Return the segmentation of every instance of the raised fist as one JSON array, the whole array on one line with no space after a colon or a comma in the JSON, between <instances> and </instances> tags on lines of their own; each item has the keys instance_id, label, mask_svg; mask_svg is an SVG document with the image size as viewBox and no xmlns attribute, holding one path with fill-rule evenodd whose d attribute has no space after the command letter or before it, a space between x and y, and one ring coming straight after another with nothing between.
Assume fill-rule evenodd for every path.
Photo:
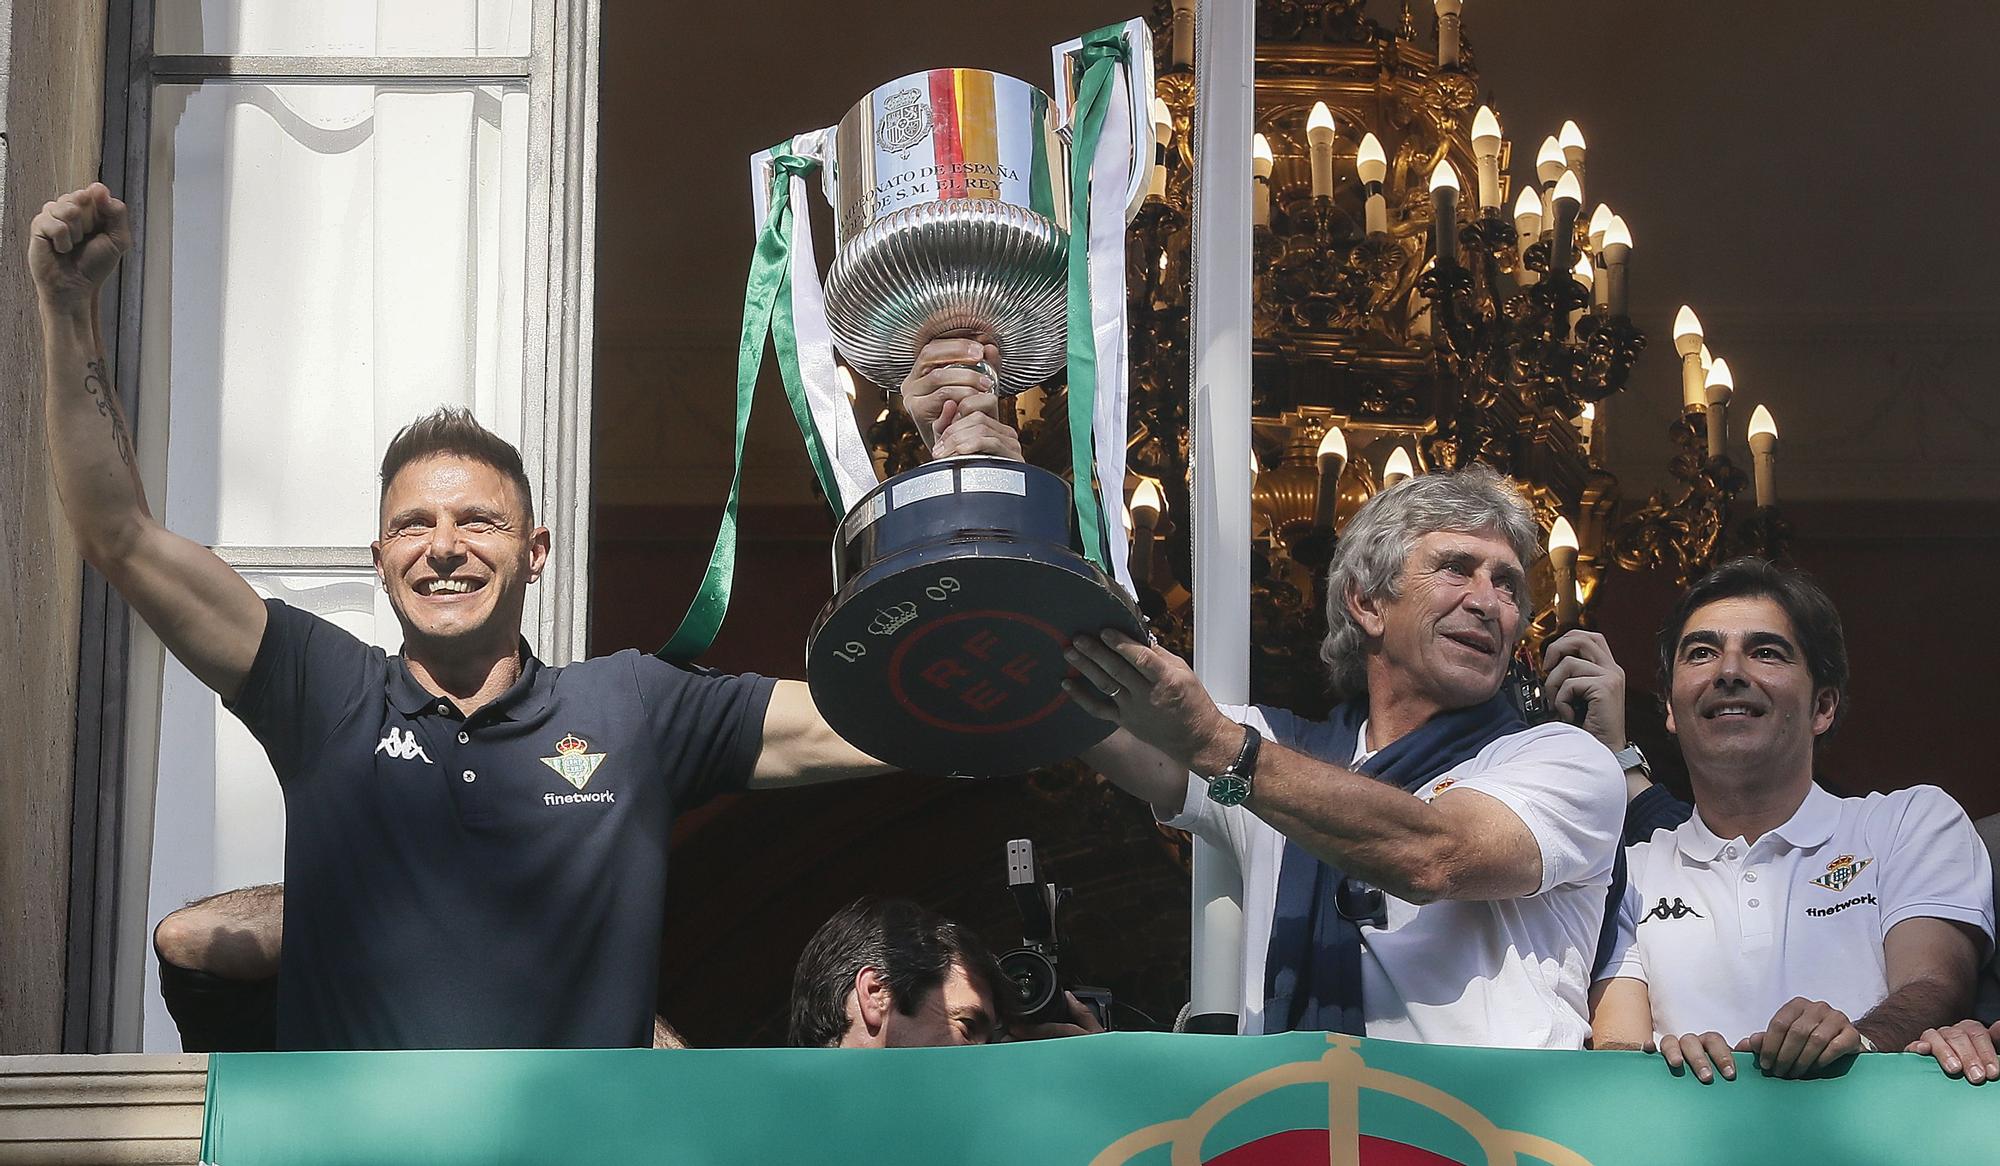
<instances>
[{"instance_id":1,"label":"raised fist","mask_svg":"<svg viewBox=\"0 0 2000 1166\"><path fill-rule=\"evenodd\" d=\"M128 208L101 183L95 183L46 203L30 227L29 266L40 297L46 306L66 302L93 303L101 286L133 243Z\"/></svg>"}]
</instances>

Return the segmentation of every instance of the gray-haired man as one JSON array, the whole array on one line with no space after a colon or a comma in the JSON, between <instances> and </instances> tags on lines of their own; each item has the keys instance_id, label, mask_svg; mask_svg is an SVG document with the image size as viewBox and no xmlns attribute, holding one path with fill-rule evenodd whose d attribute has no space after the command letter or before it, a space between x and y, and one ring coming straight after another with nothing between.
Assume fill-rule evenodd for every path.
<instances>
[{"instance_id":1,"label":"gray-haired man","mask_svg":"<svg viewBox=\"0 0 2000 1166\"><path fill-rule=\"evenodd\" d=\"M1071 697L1122 728L1084 758L1171 824L1194 831L1235 855L1245 881L1242 1031L1332 1030L1430 1043L1579 1049L1589 1033L1586 993L1624 811L1624 782L1613 755L1581 729L1565 724L1525 725L1500 687L1527 616L1525 564L1540 550L1541 530L1509 480L1478 465L1465 471L1412 478L1374 497L1347 525L1329 570L1327 660L1338 705L1323 723L1264 706L1218 706L1177 656L1112 632L1077 640L1070 658L1089 685L1072 681Z\"/></svg>"}]
</instances>

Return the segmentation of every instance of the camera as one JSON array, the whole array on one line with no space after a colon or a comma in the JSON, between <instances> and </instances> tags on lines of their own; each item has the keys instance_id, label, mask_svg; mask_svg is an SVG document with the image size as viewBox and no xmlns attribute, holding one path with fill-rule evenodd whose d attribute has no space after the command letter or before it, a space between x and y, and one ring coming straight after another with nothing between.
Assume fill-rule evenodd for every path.
<instances>
[{"instance_id":1,"label":"camera","mask_svg":"<svg viewBox=\"0 0 2000 1166\"><path fill-rule=\"evenodd\" d=\"M1514 655L1502 684L1502 691L1507 694L1526 723L1533 726L1561 719L1544 687L1542 676L1533 663L1525 643Z\"/></svg>"},{"instance_id":2,"label":"camera","mask_svg":"<svg viewBox=\"0 0 2000 1166\"><path fill-rule=\"evenodd\" d=\"M1070 891L1039 878L1032 840L1018 839L1007 842L1006 853L1008 886L1022 917L1024 943L998 957L999 966L1016 992L1015 1011L1022 1023L1068 1022L1073 1019L1064 1000L1065 991L1074 994L1107 1030L1111 1027L1109 1014L1113 996L1107 990L1064 983L1059 956L1058 908Z\"/></svg>"}]
</instances>

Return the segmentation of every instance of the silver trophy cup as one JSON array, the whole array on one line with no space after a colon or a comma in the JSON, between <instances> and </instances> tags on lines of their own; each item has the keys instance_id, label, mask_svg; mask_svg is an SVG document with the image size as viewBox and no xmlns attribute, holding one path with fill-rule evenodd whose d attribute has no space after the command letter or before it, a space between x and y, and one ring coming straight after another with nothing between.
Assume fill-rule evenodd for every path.
<instances>
[{"instance_id":1,"label":"silver trophy cup","mask_svg":"<svg viewBox=\"0 0 2000 1166\"><path fill-rule=\"evenodd\" d=\"M992 458L951 458L891 478L852 506L834 540L836 592L814 625L808 645L808 677L819 711L846 739L884 761L912 770L988 775L1024 772L1068 757L1106 736L1112 727L1083 713L1061 689L1068 638L1112 626L1143 635L1138 611L1099 569L1071 548L1070 486L1044 469ZM1010 395L1043 382L1065 366L1071 184L1090 164L1069 155L1071 45L1056 49L1058 99L1010 76L951 67L909 75L880 86L852 107L838 126L824 190L834 210L838 253L825 285L826 322L844 358L879 386L895 387L910 374L923 344L944 335L984 336L1000 350L999 390ZM1120 231L1142 199L1153 158L1151 40L1142 21L1126 25L1129 143L1117 142L1123 172L1091 175L1092 182L1117 184Z\"/></svg>"}]
</instances>

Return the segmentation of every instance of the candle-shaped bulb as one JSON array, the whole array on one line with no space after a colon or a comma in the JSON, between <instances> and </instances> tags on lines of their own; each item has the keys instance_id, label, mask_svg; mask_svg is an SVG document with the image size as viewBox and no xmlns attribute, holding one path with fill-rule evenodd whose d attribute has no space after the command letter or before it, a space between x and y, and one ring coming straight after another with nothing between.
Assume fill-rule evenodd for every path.
<instances>
[{"instance_id":1,"label":"candle-shaped bulb","mask_svg":"<svg viewBox=\"0 0 2000 1166\"><path fill-rule=\"evenodd\" d=\"M1593 285L1595 278L1593 265L1587 256L1579 256L1572 270L1573 275L1587 288Z\"/></svg>"},{"instance_id":2,"label":"candle-shaped bulb","mask_svg":"<svg viewBox=\"0 0 2000 1166\"><path fill-rule=\"evenodd\" d=\"M1555 183L1561 176L1566 166L1563 152L1556 137L1550 136L1544 139L1537 153L1536 170L1539 181L1544 186Z\"/></svg>"},{"instance_id":3,"label":"candle-shaped bulb","mask_svg":"<svg viewBox=\"0 0 2000 1166\"><path fill-rule=\"evenodd\" d=\"M1313 196L1329 198L1333 196L1334 170L1333 150L1336 137L1336 124L1327 105L1322 101L1315 103L1308 118L1307 127Z\"/></svg>"},{"instance_id":4,"label":"candle-shaped bulb","mask_svg":"<svg viewBox=\"0 0 2000 1166\"><path fill-rule=\"evenodd\" d=\"M1733 377L1725 358L1716 358L1708 370L1704 382L1711 400L1715 400L1719 389L1721 398L1725 401L1734 389Z\"/></svg>"},{"instance_id":5,"label":"candle-shaped bulb","mask_svg":"<svg viewBox=\"0 0 2000 1166\"><path fill-rule=\"evenodd\" d=\"M1443 190L1458 191L1459 185L1456 173L1447 158L1441 158L1430 174L1429 188L1433 193Z\"/></svg>"},{"instance_id":6,"label":"candle-shaped bulb","mask_svg":"<svg viewBox=\"0 0 2000 1166\"><path fill-rule=\"evenodd\" d=\"M1566 517L1558 516L1554 523L1548 539L1548 550L1552 556L1558 551L1565 550L1573 553L1579 550L1579 544L1572 525Z\"/></svg>"},{"instance_id":7,"label":"candle-shaped bulb","mask_svg":"<svg viewBox=\"0 0 2000 1166\"><path fill-rule=\"evenodd\" d=\"M1142 477L1132 496L1130 507L1134 520L1134 525L1149 528L1155 526L1164 506L1163 496L1154 478Z\"/></svg>"},{"instance_id":8,"label":"candle-shaped bulb","mask_svg":"<svg viewBox=\"0 0 2000 1166\"><path fill-rule=\"evenodd\" d=\"M1624 248L1628 253L1632 246L1632 237L1625 220L1620 215L1613 215L1604 235L1603 244L1607 262L1622 262L1624 257L1614 254L1613 248Z\"/></svg>"},{"instance_id":9,"label":"candle-shaped bulb","mask_svg":"<svg viewBox=\"0 0 2000 1166\"><path fill-rule=\"evenodd\" d=\"M1514 217L1517 233L1525 239L1540 232L1541 208L1539 199L1531 188L1524 187L1517 198L1514 211Z\"/></svg>"},{"instance_id":10,"label":"candle-shaped bulb","mask_svg":"<svg viewBox=\"0 0 2000 1166\"><path fill-rule=\"evenodd\" d=\"M1252 227L1268 227L1270 220L1270 207L1271 197L1270 180L1274 165L1274 157L1268 140L1264 134L1253 134L1252 149Z\"/></svg>"},{"instance_id":11,"label":"candle-shaped bulb","mask_svg":"<svg viewBox=\"0 0 2000 1166\"><path fill-rule=\"evenodd\" d=\"M1472 129L1472 147L1475 154L1482 157L1497 155L1503 137L1499 122L1489 106L1481 105L1475 116Z\"/></svg>"},{"instance_id":12,"label":"candle-shaped bulb","mask_svg":"<svg viewBox=\"0 0 2000 1166\"><path fill-rule=\"evenodd\" d=\"M1584 136L1574 120L1566 120L1562 125L1557 141L1566 161L1572 167L1577 165L1577 159L1585 152L1586 146Z\"/></svg>"},{"instance_id":13,"label":"candle-shaped bulb","mask_svg":"<svg viewBox=\"0 0 2000 1166\"><path fill-rule=\"evenodd\" d=\"M1365 135L1357 151L1356 162L1358 177L1365 183L1380 183L1386 180L1387 170L1386 154L1379 139L1371 132Z\"/></svg>"},{"instance_id":14,"label":"candle-shaped bulb","mask_svg":"<svg viewBox=\"0 0 2000 1166\"><path fill-rule=\"evenodd\" d=\"M1600 202L1589 217L1587 231L1593 248L1601 248L1605 234L1613 216L1608 204Z\"/></svg>"},{"instance_id":15,"label":"candle-shaped bulb","mask_svg":"<svg viewBox=\"0 0 2000 1166\"><path fill-rule=\"evenodd\" d=\"M1685 356L1695 353L1701 346L1704 335L1702 326L1691 306L1682 305L1675 317L1672 328L1674 343L1679 354Z\"/></svg>"},{"instance_id":16,"label":"candle-shaped bulb","mask_svg":"<svg viewBox=\"0 0 2000 1166\"><path fill-rule=\"evenodd\" d=\"M1339 494L1338 481L1348 456L1344 434L1338 426L1329 425L1318 446L1317 453L1318 478L1315 495L1314 528L1330 530L1335 526Z\"/></svg>"},{"instance_id":17,"label":"candle-shaped bulb","mask_svg":"<svg viewBox=\"0 0 2000 1166\"><path fill-rule=\"evenodd\" d=\"M1760 404L1753 412L1747 437L1753 454L1753 475L1756 503L1759 508L1773 507L1776 503L1774 476L1775 451L1778 435L1774 419L1766 407Z\"/></svg>"},{"instance_id":18,"label":"candle-shaped bulb","mask_svg":"<svg viewBox=\"0 0 2000 1166\"><path fill-rule=\"evenodd\" d=\"M1556 203L1568 203L1572 210L1580 206L1582 200L1580 184L1573 170L1565 170L1555 187L1553 197Z\"/></svg>"},{"instance_id":19,"label":"candle-shaped bulb","mask_svg":"<svg viewBox=\"0 0 2000 1166\"><path fill-rule=\"evenodd\" d=\"M1413 462L1405 448L1398 446L1391 454L1385 466L1382 478L1384 489L1398 482L1413 476L1414 470Z\"/></svg>"},{"instance_id":20,"label":"candle-shaped bulb","mask_svg":"<svg viewBox=\"0 0 2000 1166\"><path fill-rule=\"evenodd\" d=\"M1343 431L1337 426L1329 426L1326 433L1322 438L1317 449L1317 458L1320 466L1324 469L1327 465L1329 457L1343 463L1348 459L1348 450Z\"/></svg>"},{"instance_id":21,"label":"candle-shaped bulb","mask_svg":"<svg viewBox=\"0 0 2000 1166\"><path fill-rule=\"evenodd\" d=\"M1700 367L1705 375L1712 365L1714 359L1707 345L1704 343L1699 346L1698 355Z\"/></svg>"},{"instance_id":22,"label":"candle-shaped bulb","mask_svg":"<svg viewBox=\"0 0 2000 1166\"><path fill-rule=\"evenodd\" d=\"M1171 112L1164 100L1156 96L1151 99L1151 114L1158 140L1161 145L1170 144L1173 135L1174 124Z\"/></svg>"}]
</instances>

